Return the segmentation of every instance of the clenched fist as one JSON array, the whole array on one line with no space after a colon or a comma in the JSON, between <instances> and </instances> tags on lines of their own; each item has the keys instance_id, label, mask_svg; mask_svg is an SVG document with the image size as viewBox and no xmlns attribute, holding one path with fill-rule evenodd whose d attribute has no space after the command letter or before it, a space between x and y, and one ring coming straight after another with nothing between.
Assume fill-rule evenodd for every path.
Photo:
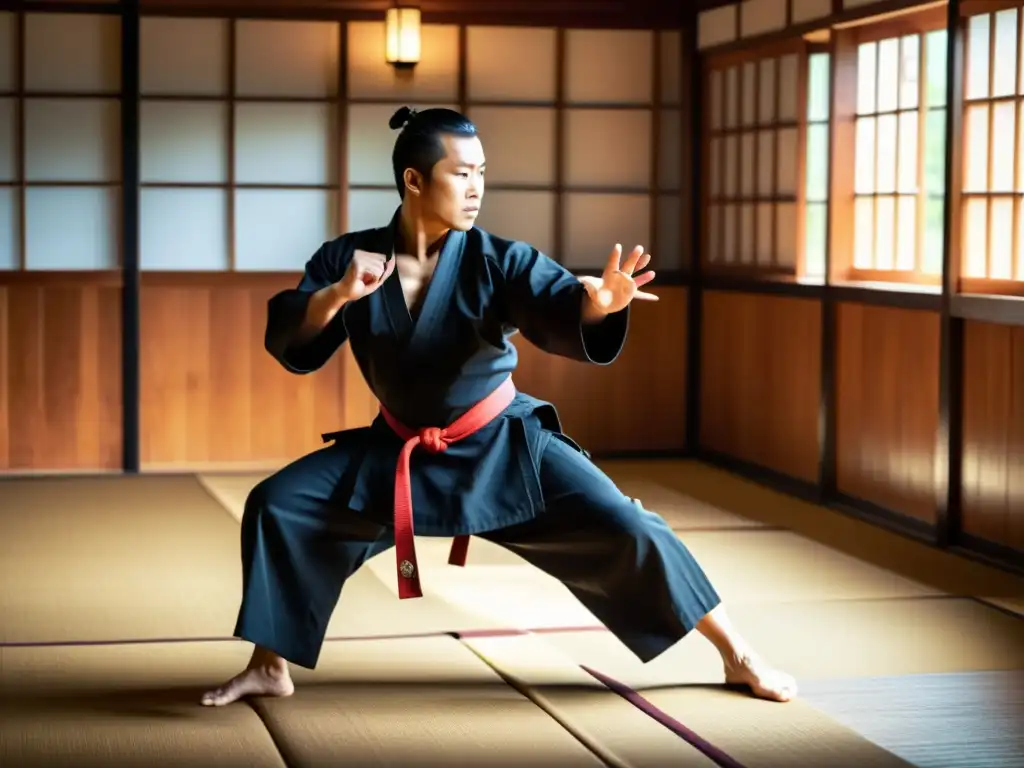
<instances>
[{"instance_id":1,"label":"clenched fist","mask_svg":"<svg viewBox=\"0 0 1024 768\"><path fill-rule=\"evenodd\" d=\"M343 277L334 287L338 298L344 301L351 301L370 295L379 288L394 270L396 261L394 258L388 258L381 254L356 249Z\"/></svg>"}]
</instances>

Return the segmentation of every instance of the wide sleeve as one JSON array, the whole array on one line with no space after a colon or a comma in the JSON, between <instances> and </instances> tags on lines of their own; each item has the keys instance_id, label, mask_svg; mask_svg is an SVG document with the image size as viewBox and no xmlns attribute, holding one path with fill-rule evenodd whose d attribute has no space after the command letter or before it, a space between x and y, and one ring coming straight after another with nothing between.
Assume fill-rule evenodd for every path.
<instances>
[{"instance_id":1,"label":"wide sleeve","mask_svg":"<svg viewBox=\"0 0 1024 768\"><path fill-rule=\"evenodd\" d=\"M304 274L297 287L279 292L269 300L265 340L265 348L283 367L291 372L301 374L313 372L321 368L347 339L342 312L338 312L327 325L315 337L301 344L296 342L296 337L304 321L309 300L314 293L341 279L346 267L348 250L337 243L326 243L307 262Z\"/></svg>"},{"instance_id":2,"label":"wide sleeve","mask_svg":"<svg viewBox=\"0 0 1024 768\"><path fill-rule=\"evenodd\" d=\"M582 320L583 304L586 297L584 286L570 271L536 249L522 243L512 243L502 259L505 283L505 302L509 321L516 326L527 340L546 352L582 362L604 365L612 363L622 351L628 331L629 307L609 316L600 323L584 324Z\"/></svg>"}]
</instances>

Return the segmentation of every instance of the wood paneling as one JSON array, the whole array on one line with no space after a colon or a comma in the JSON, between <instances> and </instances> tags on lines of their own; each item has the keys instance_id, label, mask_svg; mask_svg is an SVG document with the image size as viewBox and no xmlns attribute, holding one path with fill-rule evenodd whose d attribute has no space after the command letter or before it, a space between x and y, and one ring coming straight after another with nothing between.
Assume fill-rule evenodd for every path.
<instances>
[{"instance_id":1,"label":"wood paneling","mask_svg":"<svg viewBox=\"0 0 1024 768\"><path fill-rule=\"evenodd\" d=\"M1024 552L1024 328L968 321L965 328L964 369L963 459L962 523L964 532Z\"/></svg>"},{"instance_id":2,"label":"wood paneling","mask_svg":"<svg viewBox=\"0 0 1024 768\"><path fill-rule=\"evenodd\" d=\"M819 301L799 298L710 291L703 298L701 369L701 446L809 482L818 480L818 427L820 392L821 311Z\"/></svg>"},{"instance_id":3,"label":"wood paneling","mask_svg":"<svg viewBox=\"0 0 1024 768\"><path fill-rule=\"evenodd\" d=\"M628 341L621 355L611 366L596 367L544 354L517 335L516 344L521 356L515 382L522 391L552 401L558 408L565 430L588 450L597 453L682 450L685 442L687 288L674 286L653 289L661 297L659 302L636 302L633 309Z\"/></svg>"},{"instance_id":4,"label":"wood paneling","mask_svg":"<svg viewBox=\"0 0 1024 768\"><path fill-rule=\"evenodd\" d=\"M940 316L933 312L846 303L839 305L837 328L836 414L837 440L837 482L840 492L933 524L935 516L935 451L939 408L938 395L940 339Z\"/></svg>"},{"instance_id":5,"label":"wood paneling","mask_svg":"<svg viewBox=\"0 0 1024 768\"><path fill-rule=\"evenodd\" d=\"M293 277L235 276L170 278L170 282L144 281L142 297L142 457L145 468L191 468L217 466L276 466L321 446L320 433L368 424L377 408L346 346L323 370L301 377L285 372L262 348L267 298L296 281ZM614 365L601 369L542 354L521 339L516 339L522 357L515 383L524 391L554 401L560 408L566 428L589 449L598 452L682 447L685 392L685 291L681 288L662 288L662 302L636 307L627 349Z\"/></svg>"},{"instance_id":6,"label":"wood paneling","mask_svg":"<svg viewBox=\"0 0 1024 768\"><path fill-rule=\"evenodd\" d=\"M267 300L278 291L296 284L294 276L224 275L144 276L141 298L141 459L144 469L280 464L322 446L321 433L369 423L371 401L357 371L347 349L313 375L299 376L287 372L263 350Z\"/></svg>"},{"instance_id":7,"label":"wood paneling","mask_svg":"<svg viewBox=\"0 0 1024 768\"><path fill-rule=\"evenodd\" d=\"M117 470L121 465L120 291L115 276L36 273L32 275L0 274L0 471L76 471Z\"/></svg>"}]
</instances>

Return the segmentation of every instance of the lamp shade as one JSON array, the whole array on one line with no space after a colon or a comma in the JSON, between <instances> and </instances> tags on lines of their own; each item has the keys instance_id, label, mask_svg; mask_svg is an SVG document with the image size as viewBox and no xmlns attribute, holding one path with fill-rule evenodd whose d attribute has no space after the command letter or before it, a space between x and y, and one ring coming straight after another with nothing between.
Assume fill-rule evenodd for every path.
<instances>
[{"instance_id":1,"label":"lamp shade","mask_svg":"<svg viewBox=\"0 0 1024 768\"><path fill-rule=\"evenodd\" d=\"M389 64L400 67L406 67L413 66L419 62L421 53L421 13L419 8L411 7L392 7L386 11L386 60Z\"/></svg>"}]
</instances>

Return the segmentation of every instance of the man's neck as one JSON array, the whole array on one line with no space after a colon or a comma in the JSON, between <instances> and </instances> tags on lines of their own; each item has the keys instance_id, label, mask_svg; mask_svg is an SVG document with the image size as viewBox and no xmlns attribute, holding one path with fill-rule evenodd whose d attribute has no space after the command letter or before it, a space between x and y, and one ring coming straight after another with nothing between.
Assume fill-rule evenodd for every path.
<instances>
[{"instance_id":1,"label":"man's neck","mask_svg":"<svg viewBox=\"0 0 1024 768\"><path fill-rule=\"evenodd\" d=\"M400 251L416 257L420 261L424 261L429 258L440 249L449 230L443 227L431 226L420 216L415 213L406 201L402 206L399 224L398 238L395 247L396 253Z\"/></svg>"}]
</instances>

